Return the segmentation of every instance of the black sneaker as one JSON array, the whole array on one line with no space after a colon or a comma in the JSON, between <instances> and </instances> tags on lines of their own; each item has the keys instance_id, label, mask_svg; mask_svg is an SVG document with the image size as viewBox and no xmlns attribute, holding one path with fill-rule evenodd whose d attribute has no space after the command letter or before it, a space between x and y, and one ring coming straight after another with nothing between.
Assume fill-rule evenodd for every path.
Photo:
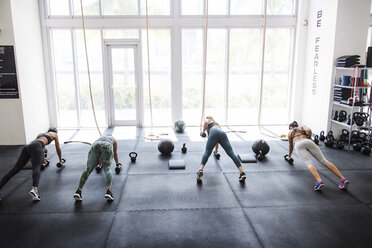
<instances>
[{"instance_id":1,"label":"black sneaker","mask_svg":"<svg viewBox=\"0 0 372 248\"><path fill-rule=\"evenodd\" d=\"M80 190L78 188L73 196L76 202L77 201L82 201L82 195Z\"/></svg>"},{"instance_id":2,"label":"black sneaker","mask_svg":"<svg viewBox=\"0 0 372 248\"><path fill-rule=\"evenodd\" d=\"M245 172L241 172L243 173L240 173L239 180L240 182L244 182L246 178Z\"/></svg>"},{"instance_id":3,"label":"black sneaker","mask_svg":"<svg viewBox=\"0 0 372 248\"><path fill-rule=\"evenodd\" d=\"M199 170L197 173L197 182L200 183L202 182L202 177L204 174L203 175L203 170Z\"/></svg>"},{"instance_id":4,"label":"black sneaker","mask_svg":"<svg viewBox=\"0 0 372 248\"><path fill-rule=\"evenodd\" d=\"M109 201L113 201L114 199L112 192L109 190L108 189L105 195L105 198Z\"/></svg>"}]
</instances>

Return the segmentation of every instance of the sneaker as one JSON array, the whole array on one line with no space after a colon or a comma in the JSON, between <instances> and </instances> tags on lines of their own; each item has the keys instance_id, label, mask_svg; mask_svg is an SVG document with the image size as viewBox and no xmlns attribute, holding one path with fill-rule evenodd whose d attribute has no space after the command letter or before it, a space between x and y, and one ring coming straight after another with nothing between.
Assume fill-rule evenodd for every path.
<instances>
[{"instance_id":1,"label":"sneaker","mask_svg":"<svg viewBox=\"0 0 372 248\"><path fill-rule=\"evenodd\" d=\"M202 177L204 174L203 175L203 170L199 170L197 173L197 182L200 183L202 182Z\"/></svg>"},{"instance_id":2,"label":"sneaker","mask_svg":"<svg viewBox=\"0 0 372 248\"><path fill-rule=\"evenodd\" d=\"M341 184L339 185L339 189L343 190L347 190L349 183L349 181L345 178L344 177L341 181Z\"/></svg>"},{"instance_id":3,"label":"sneaker","mask_svg":"<svg viewBox=\"0 0 372 248\"><path fill-rule=\"evenodd\" d=\"M82 195L80 190L78 188L73 196L76 202L77 201L82 201Z\"/></svg>"},{"instance_id":4,"label":"sneaker","mask_svg":"<svg viewBox=\"0 0 372 248\"><path fill-rule=\"evenodd\" d=\"M314 190L316 191L320 191L324 186L324 182L323 181L319 181L315 183L317 184L314 186Z\"/></svg>"},{"instance_id":5,"label":"sneaker","mask_svg":"<svg viewBox=\"0 0 372 248\"><path fill-rule=\"evenodd\" d=\"M239 180L240 182L244 182L246 178L245 172L241 172L243 173L240 173Z\"/></svg>"},{"instance_id":6,"label":"sneaker","mask_svg":"<svg viewBox=\"0 0 372 248\"><path fill-rule=\"evenodd\" d=\"M38 192L39 191L33 188L29 191L29 194L32 198L33 201L40 201L40 197Z\"/></svg>"},{"instance_id":7,"label":"sneaker","mask_svg":"<svg viewBox=\"0 0 372 248\"><path fill-rule=\"evenodd\" d=\"M105 198L109 201L113 201L114 199L112 192L109 190L108 189L105 195Z\"/></svg>"}]
</instances>

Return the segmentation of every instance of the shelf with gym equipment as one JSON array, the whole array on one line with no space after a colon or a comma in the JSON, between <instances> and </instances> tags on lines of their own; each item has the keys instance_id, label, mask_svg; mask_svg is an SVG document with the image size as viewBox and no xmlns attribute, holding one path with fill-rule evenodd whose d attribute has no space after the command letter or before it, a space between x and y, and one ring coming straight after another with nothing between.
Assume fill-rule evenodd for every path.
<instances>
[{"instance_id":1,"label":"shelf with gym equipment","mask_svg":"<svg viewBox=\"0 0 372 248\"><path fill-rule=\"evenodd\" d=\"M335 67L334 82L332 86L332 101L331 103L332 115L329 122L331 137L338 148L342 150L343 145L338 146L339 142L345 144L349 150L352 145L355 150L362 150L363 152L369 150L372 145L371 134L372 129L371 126L371 86L367 81L367 72L372 73L372 68L360 67L362 68L351 68ZM334 139L333 133L335 133L338 139ZM340 127L343 127L340 133Z\"/></svg>"}]
</instances>

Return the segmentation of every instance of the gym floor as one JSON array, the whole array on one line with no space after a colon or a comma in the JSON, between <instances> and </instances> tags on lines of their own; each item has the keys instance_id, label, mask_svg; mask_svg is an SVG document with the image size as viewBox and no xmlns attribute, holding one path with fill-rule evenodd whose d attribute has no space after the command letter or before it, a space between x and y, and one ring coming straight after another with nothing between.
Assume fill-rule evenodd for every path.
<instances>
[{"instance_id":1,"label":"gym floor","mask_svg":"<svg viewBox=\"0 0 372 248\"><path fill-rule=\"evenodd\" d=\"M320 146L328 160L333 162L350 181L350 188L345 192L338 189L339 179L326 169L315 163L326 186L322 192L313 191L314 180L295 154L294 165L290 165L282 157L288 153L288 142L260 136L257 127L233 127L248 133L228 133L235 153L252 153L251 144L258 138L264 138L269 143L271 150L264 161L253 164L242 164L248 176L245 184L238 183L238 169L221 148L221 157L218 161L211 155L206 167L202 185L196 184L196 175L206 142L200 137L198 128L187 128L184 134L175 134L171 128L155 129L153 133L168 133L167 137L175 141L175 149L170 158L183 158L186 162L186 170L168 170L168 159L161 156L157 149L157 141L150 142L144 138L151 130L134 127L121 127L104 130L117 138L119 159L123 165L122 172L116 176L112 165L114 202L110 203L104 199L105 185L103 171L98 175L94 170L83 189L83 202L76 204L72 196L77 187L80 175L85 168L89 146L79 143L62 145L63 156L67 161L65 166L59 169L55 166L57 159L53 143L48 147L51 164L41 173L40 188L41 202L33 203L28 195L32 183L31 170L26 169L17 174L1 191L0 216L0 247L202 247L370 247L372 242L372 168L371 157L352 151L326 148L321 142ZM23 146L0 146L0 178L14 165ZM71 131L60 132L61 142L68 140L94 141L97 135L95 130ZM128 154L131 150L138 153L137 163L131 163ZM187 143L188 152L184 155L180 152L183 143Z\"/></svg>"}]
</instances>

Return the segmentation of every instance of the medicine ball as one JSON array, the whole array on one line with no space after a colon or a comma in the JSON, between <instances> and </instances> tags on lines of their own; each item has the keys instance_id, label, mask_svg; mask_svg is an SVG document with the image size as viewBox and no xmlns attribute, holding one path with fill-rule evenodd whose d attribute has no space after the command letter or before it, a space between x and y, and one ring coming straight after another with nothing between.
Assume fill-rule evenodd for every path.
<instances>
[{"instance_id":1,"label":"medicine ball","mask_svg":"<svg viewBox=\"0 0 372 248\"><path fill-rule=\"evenodd\" d=\"M168 155L172 153L174 149L174 143L169 139L163 139L158 142L158 149L160 153L164 155Z\"/></svg>"},{"instance_id":2,"label":"medicine ball","mask_svg":"<svg viewBox=\"0 0 372 248\"><path fill-rule=\"evenodd\" d=\"M270 151L270 148L266 141L259 139L253 143L252 148L253 152L257 155L257 159L260 161L264 159L265 155Z\"/></svg>"},{"instance_id":3,"label":"medicine ball","mask_svg":"<svg viewBox=\"0 0 372 248\"><path fill-rule=\"evenodd\" d=\"M178 133L183 133L185 129L185 122L181 120L177 120L176 122L175 120L174 127L175 131Z\"/></svg>"}]
</instances>

